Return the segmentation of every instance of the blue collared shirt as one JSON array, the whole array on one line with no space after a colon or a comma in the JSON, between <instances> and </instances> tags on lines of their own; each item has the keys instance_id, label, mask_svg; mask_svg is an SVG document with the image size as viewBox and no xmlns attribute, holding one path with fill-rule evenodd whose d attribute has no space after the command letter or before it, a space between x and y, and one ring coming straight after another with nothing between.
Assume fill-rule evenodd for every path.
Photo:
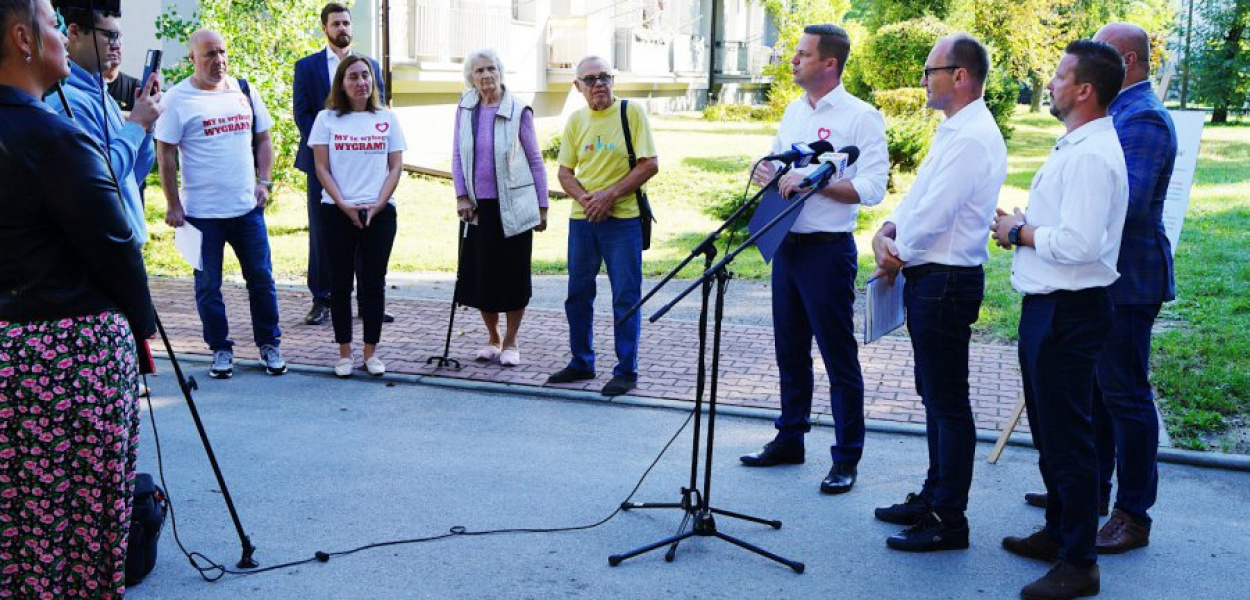
<instances>
[{"instance_id":1,"label":"blue collared shirt","mask_svg":"<svg viewBox=\"0 0 1250 600\"><path fill-rule=\"evenodd\" d=\"M63 88L75 122L103 148L105 144L105 127L107 122L108 132L107 154L121 192L124 213L141 245L147 242L145 210L139 187L151 170L156 158L151 135L138 125L125 120L116 101L105 92L102 101L101 94L102 86L99 74L91 74L71 61L71 74ZM47 103L64 116L66 108L55 94L47 97Z\"/></svg>"}]
</instances>

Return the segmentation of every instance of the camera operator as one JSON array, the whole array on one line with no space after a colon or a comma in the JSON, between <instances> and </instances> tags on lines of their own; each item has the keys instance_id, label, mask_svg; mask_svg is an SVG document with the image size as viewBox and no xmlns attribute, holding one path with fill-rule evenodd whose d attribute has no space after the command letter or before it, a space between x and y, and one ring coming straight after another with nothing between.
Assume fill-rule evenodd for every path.
<instances>
[{"instance_id":1,"label":"camera operator","mask_svg":"<svg viewBox=\"0 0 1250 600\"><path fill-rule=\"evenodd\" d=\"M65 39L49 0L0 0L0 182L0 346L0 470L5 491L0 497L0 594L20 598L122 598L139 417L135 394L138 373L135 338L145 339L155 333L154 316L137 235L128 223L104 157L95 142L74 123L60 116L39 98L69 74Z\"/></svg>"}]
</instances>

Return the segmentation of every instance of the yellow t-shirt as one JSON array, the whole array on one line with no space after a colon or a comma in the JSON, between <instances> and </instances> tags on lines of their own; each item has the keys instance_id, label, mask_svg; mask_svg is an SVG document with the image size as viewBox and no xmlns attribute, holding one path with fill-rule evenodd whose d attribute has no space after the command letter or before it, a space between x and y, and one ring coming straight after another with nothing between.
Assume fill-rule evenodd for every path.
<instances>
[{"instance_id":1,"label":"yellow t-shirt","mask_svg":"<svg viewBox=\"0 0 1250 600\"><path fill-rule=\"evenodd\" d=\"M620 100L615 100L610 107L602 111L595 111L587 107L577 111L570 118L564 129L558 161L561 166L572 169L583 187L589 192L604 190L624 178L630 170L620 115ZM636 157L640 159L657 156L646 112L638 102L628 102L628 115L632 141ZM635 194L618 200L611 212L611 217L628 218L641 216ZM581 205L574 201L569 218L585 219L585 212Z\"/></svg>"}]
</instances>

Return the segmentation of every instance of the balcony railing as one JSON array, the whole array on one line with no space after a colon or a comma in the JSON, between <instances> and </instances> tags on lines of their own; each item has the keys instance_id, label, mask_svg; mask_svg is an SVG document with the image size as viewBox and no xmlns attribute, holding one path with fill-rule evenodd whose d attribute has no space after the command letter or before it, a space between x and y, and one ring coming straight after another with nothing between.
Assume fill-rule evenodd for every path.
<instances>
[{"instance_id":1,"label":"balcony railing","mask_svg":"<svg viewBox=\"0 0 1250 600\"><path fill-rule=\"evenodd\" d=\"M548 68L563 69L570 69L575 67L577 62L588 53L588 19L584 17L552 17L548 19L547 37L548 55L547 64Z\"/></svg>"},{"instance_id":2,"label":"balcony railing","mask_svg":"<svg viewBox=\"0 0 1250 600\"><path fill-rule=\"evenodd\" d=\"M461 62L469 52L482 47L492 47L505 54L508 48L511 20L511 4L506 0L467 1L463 0L407 0L403 8L407 9L405 28L408 37L402 45L409 60L424 60L442 62ZM400 22L401 10L396 10L396 25Z\"/></svg>"}]
</instances>

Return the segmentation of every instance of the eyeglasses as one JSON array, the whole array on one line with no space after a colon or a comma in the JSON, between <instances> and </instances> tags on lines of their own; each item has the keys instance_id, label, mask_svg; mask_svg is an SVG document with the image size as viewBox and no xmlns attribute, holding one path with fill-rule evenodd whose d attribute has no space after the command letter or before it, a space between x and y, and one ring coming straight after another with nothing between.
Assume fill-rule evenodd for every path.
<instances>
[{"instance_id":1,"label":"eyeglasses","mask_svg":"<svg viewBox=\"0 0 1250 600\"><path fill-rule=\"evenodd\" d=\"M91 27L92 31L97 33L104 34L109 45L121 45L122 33L120 30L114 30L96 27Z\"/></svg>"},{"instance_id":2,"label":"eyeglasses","mask_svg":"<svg viewBox=\"0 0 1250 600\"><path fill-rule=\"evenodd\" d=\"M597 76L592 75L583 77L578 79L582 84L588 87L593 87L598 83L602 83L605 85L609 85L614 81L614 76L610 74L604 73Z\"/></svg>"},{"instance_id":3,"label":"eyeglasses","mask_svg":"<svg viewBox=\"0 0 1250 600\"><path fill-rule=\"evenodd\" d=\"M948 66L927 67L923 67L924 77L928 78L935 72L949 70L953 71L964 67L957 65L946 65Z\"/></svg>"}]
</instances>

